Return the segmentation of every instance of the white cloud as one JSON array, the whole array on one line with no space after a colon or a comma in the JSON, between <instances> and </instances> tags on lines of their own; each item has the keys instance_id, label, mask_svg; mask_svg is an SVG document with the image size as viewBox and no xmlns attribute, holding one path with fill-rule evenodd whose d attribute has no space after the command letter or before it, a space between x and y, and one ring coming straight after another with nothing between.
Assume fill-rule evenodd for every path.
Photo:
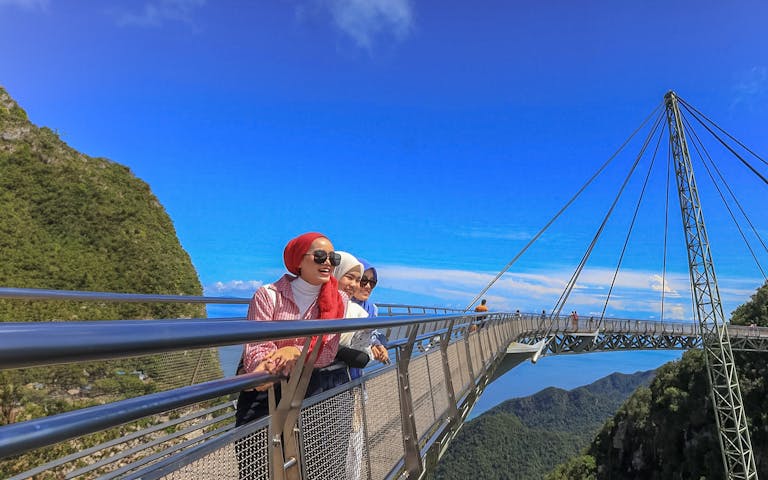
<instances>
[{"instance_id":1,"label":"white cloud","mask_svg":"<svg viewBox=\"0 0 768 480\"><path fill-rule=\"evenodd\" d=\"M468 231L461 231L456 234L461 237L472 238L492 239L511 240L529 240L534 236L527 232L522 231L508 232L481 230L470 230Z\"/></svg>"},{"instance_id":2,"label":"white cloud","mask_svg":"<svg viewBox=\"0 0 768 480\"><path fill-rule=\"evenodd\" d=\"M458 270L421 268L393 265L383 265L378 268L382 288L445 300L443 305L466 305L494 278L496 274ZM514 273L506 272L484 296L494 310L520 310L531 311L550 310L562 293L572 272L562 270L542 272ZM624 270L618 274L606 312L608 316L636 318L659 318L661 311L661 274L652 271ZM602 310L614 272L610 269L593 268L584 270L565 307L566 312L575 309L583 315L599 315ZM681 320L692 318L688 273L667 273L665 282L664 318ZM744 302L761 282L756 280L720 278L720 291L726 315L736 306ZM377 299L388 301L380 294Z\"/></svg>"},{"instance_id":3,"label":"white cloud","mask_svg":"<svg viewBox=\"0 0 768 480\"><path fill-rule=\"evenodd\" d=\"M665 293L671 295L675 297L680 297L679 293L672 287L668 279L664 279L661 275L652 275L651 280L650 286L652 290L660 292L663 290Z\"/></svg>"},{"instance_id":4,"label":"white cloud","mask_svg":"<svg viewBox=\"0 0 768 480\"><path fill-rule=\"evenodd\" d=\"M759 65L753 67L748 71L741 74L733 89L734 93L734 98L731 105L732 108L744 103L749 107L755 106L757 102L763 100L768 94L768 66L763 65Z\"/></svg>"},{"instance_id":5,"label":"white cloud","mask_svg":"<svg viewBox=\"0 0 768 480\"><path fill-rule=\"evenodd\" d=\"M122 10L113 12L119 25L128 26L154 27L159 26L169 21L192 24L195 11L205 5L206 0L152 0L145 3L139 11L130 11Z\"/></svg>"},{"instance_id":6,"label":"white cloud","mask_svg":"<svg viewBox=\"0 0 768 480\"><path fill-rule=\"evenodd\" d=\"M403 39L411 32L413 25L413 14L410 0L331 0L323 3L328 9L336 27L353 39L358 46L370 50L376 38L382 35L390 35L399 41Z\"/></svg>"},{"instance_id":7,"label":"white cloud","mask_svg":"<svg viewBox=\"0 0 768 480\"><path fill-rule=\"evenodd\" d=\"M39 10L46 11L50 4L50 0L0 0L0 7L10 6L24 9L29 10Z\"/></svg>"},{"instance_id":8,"label":"white cloud","mask_svg":"<svg viewBox=\"0 0 768 480\"><path fill-rule=\"evenodd\" d=\"M258 288L262 286L264 282L259 280L231 280L225 282L219 281L209 285L205 286L204 290L206 295L223 296L231 295L236 296L251 296Z\"/></svg>"},{"instance_id":9,"label":"white cloud","mask_svg":"<svg viewBox=\"0 0 768 480\"><path fill-rule=\"evenodd\" d=\"M423 298L427 306L439 306L462 309L495 277L495 273L448 269L423 268L398 265L377 265L380 281L375 300L384 303L414 303L413 298ZM484 296L493 310L535 312L545 309L549 312L561 295L572 272L560 269L551 271L510 272L505 273ZM661 312L661 276L659 272L639 270L622 270L617 277L605 314L610 317L644 319L659 319ZM583 272L564 309L563 314L575 309L584 317L601 315L614 271L607 268L587 268ZM665 279L664 318L672 320L689 320L693 318L688 273L668 272ZM758 279L720 277L719 289L726 318L739 305L748 300L762 281ZM230 280L215 282L205 287L205 295L220 296L250 297L264 282L260 280Z\"/></svg>"}]
</instances>

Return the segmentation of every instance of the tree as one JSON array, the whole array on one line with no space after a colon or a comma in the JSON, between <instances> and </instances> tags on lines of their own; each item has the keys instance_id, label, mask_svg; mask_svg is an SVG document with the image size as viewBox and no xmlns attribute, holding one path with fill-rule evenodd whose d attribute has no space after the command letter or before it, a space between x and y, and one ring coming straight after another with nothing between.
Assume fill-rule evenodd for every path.
<instances>
[{"instance_id":1,"label":"tree","mask_svg":"<svg viewBox=\"0 0 768 480\"><path fill-rule=\"evenodd\" d=\"M757 289L756 293L752 295L750 300L735 309L732 314L731 323L738 325L749 325L753 323L759 326L768 326L768 281L764 285Z\"/></svg>"}]
</instances>

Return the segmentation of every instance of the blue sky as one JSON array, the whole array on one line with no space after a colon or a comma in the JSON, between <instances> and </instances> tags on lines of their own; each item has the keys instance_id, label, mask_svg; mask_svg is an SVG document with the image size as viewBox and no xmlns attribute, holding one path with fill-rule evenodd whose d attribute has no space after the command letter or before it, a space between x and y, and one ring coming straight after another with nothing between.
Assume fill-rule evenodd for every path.
<instances>
[{"instance_id":1,"label":"blue sky","mask_svg":"<svg viewBox=\"0 0 768 480\"><path fill-rule=\"evenodd\" d=\"M290 0L257 2L188 0L104 1L0 0L0 83L25 109L34 123L52 128L75 149L124 164L149 184L167 210L208 294L246 296L283 273L281 250L288 239L309 229L327 233L337 248L362 256L380 267L380 283L372 298L381 302L463 306L497 273L618 147L672 89L760 154L768 153L768 37L764 34L768 5L756 0L728 4L710 1L483 2L387 0ZM594 233L643 138L631 144L617 162L487 294L492 309L550 310ZM661 284L666 149L662 149L627 256L609 314L658 319ZM726 311L743 302L762 281L724 212L703 185L701 191ZM568 305L584 315L600 312L640 184L634 180ZM679 212L670 212L667 315L680 319L690 318L688 283ZM766 235L765 188L735 162L717 160L758 229Z\"/></svg>"}]
</instances>

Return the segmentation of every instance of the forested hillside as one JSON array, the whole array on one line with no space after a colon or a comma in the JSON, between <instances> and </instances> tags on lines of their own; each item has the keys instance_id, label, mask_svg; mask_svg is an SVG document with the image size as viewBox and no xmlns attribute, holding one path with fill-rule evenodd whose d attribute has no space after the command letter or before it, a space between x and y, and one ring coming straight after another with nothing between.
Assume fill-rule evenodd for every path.
<instances>
[{"instance_id":1,"label":"forested hillside","mask_svg":"<svg viewBox=\"0 0 768 480\"><path fill-rule=\"evenodd\" d=\"M103 158L89 157L69 147L50 128L33 126L25 111L0 87L0 286L95 291L201 295L202 289L189 257L179 243L171 220L147 184L134 176L128 168ZM24 420L187 384L193 369L198 381L221 375L216 351L206 350L102 362L93 362L51 367L0 371L0 425ZM177 304L120 304L97 302L68 302L0 300L0 321L96 320L201 317L206 315L202 306ZM0 477L19 471L48 456L47 451L0 462ZM55 456L119 433L115 430L90 439L77 446L63 444Z\"/></svg>"},{"instance_id":2,"label":"forested hillside","mask_svg":"<svg viewBox=\"0 0 768 480\"><path fill-rule=\"evenodd\" d=\"M50 288L76 290L95 290L140 293L201 294L202 289L189 257L179 243L171 220L147 184L134 176L128 168L103 158L93 158L71 149L49 127L38 128L29 121L26 112L0 87L0 285L7 287ZM35 304L5 302L0 305L0 321L24 321L51 318L72 320L128 317L149 318L202 315L203 311L199 306L165 304L144 304L124 305L87 303Z\"/></svg>"},{"instance_id":3,"label":"forested hillside","mask_svg":"<svg viewBox=\"0 0 768 480\"><path fill-rule=\"evenodd\" d=\"M639 372L632 375L615 373L592 384L569 391L551 387L531 396L506 401L473 420L468 422L453 441L435 471L432 478L448 480L472 478L493 479L539 479L561 462L580 453L590 442L600 427L638 386L648 384L655 372Z\"/></svg>"},{"instance_id":4,"label":"forested hillside","mask_svg":"<svg viewBox=\"0 0 768 480\"><path fill-rule=\"evenodd\" d=\"M716 480L725 478L711 401L703 352L699 350L685 352L681 360L661 367L650 387L639 389L601 430L585 455L574 459L559 467L549 480L624 479L699 479ZM768 378L768 354L756 352L737 352L735 356L744 404L750 426L750 431L759 477L768 477L768 390L765 383ZM751 300L735 310L731 320L732 324L768 326L768 283L753 295Z\"/></svg>"}]
</instances>

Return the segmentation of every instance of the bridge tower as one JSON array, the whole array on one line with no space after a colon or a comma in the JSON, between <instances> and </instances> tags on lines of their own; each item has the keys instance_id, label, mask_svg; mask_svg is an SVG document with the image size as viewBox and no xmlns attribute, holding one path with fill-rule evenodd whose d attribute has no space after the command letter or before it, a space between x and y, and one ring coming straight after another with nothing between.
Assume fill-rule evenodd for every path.
<instances>
[{"instance_id":1,"label":"bridge tower","mask_svg":"<svg viewBox=\"0 0 768 480\"><path fill-rule=\"evenodd\" d=\"M710 388L725 471L727 479L756 480L758 477L732 349L724 316L699 197L691 162L676 94L670 90L665 96L666 113L670 135L670 146L672 150L688 255L691 284L707 367Z\"/></svg>"}]
</instances>

